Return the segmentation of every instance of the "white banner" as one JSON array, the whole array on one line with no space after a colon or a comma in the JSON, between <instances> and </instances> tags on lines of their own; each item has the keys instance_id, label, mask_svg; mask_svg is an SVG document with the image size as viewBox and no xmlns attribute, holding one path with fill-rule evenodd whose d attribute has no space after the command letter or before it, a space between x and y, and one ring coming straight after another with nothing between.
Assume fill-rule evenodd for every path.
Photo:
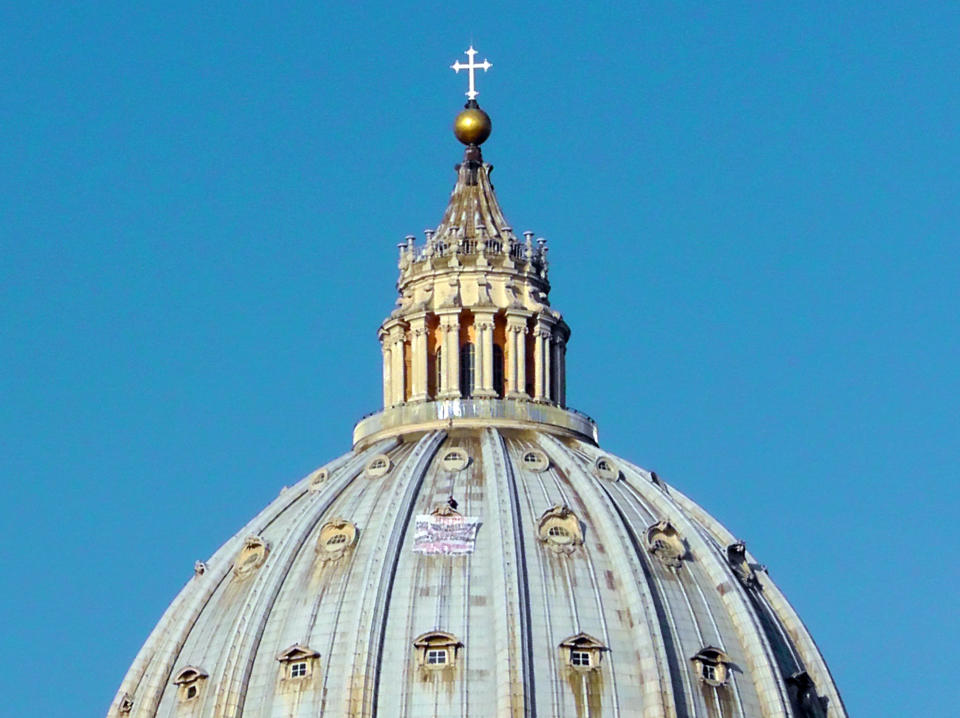
<instances>
[{"instance_id":1,"label":"white banner","mask_svg":"<svg viewBox=\"0 0 960 718\"><path fill-rule=\"evenodd\" d=\"M447 515L428 514L416 516L413 552L429 555L465 555L473 552L477 533L480 523L479 517L465 517L458 514Z\"/></svg>"}]
</instances>

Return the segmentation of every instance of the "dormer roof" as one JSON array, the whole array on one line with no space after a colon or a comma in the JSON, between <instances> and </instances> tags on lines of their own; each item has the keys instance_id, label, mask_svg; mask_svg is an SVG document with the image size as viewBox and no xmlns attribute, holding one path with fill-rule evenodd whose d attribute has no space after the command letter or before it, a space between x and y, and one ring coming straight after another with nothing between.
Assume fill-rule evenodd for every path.
<instances>
[{"instance_id":1,"label":"dormer roof","mask_svg":"<svg viewBox=\"0 0 960 718\"><path fill-rule=\"evenodd\" d=\"M277 660L281 662L290 662L319 657L319 652L301 644L297 643L292 645L277 655Z\"/></svg>"}]
</instances>

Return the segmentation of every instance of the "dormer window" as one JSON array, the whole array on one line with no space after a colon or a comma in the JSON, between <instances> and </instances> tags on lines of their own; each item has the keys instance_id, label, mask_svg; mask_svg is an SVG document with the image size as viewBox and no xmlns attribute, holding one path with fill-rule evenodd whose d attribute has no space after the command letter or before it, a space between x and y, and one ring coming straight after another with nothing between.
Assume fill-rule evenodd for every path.
<instances>
[{"instance_id":1,"label":"dormer window","mask_svg":"<svg viewBox=\"0 0 960 718\"><path fill-rule=\"evenodd\" d=\"M798 671L787 677L785 681L789 690L797 702L802 707L804 716L815 716L826 715L826 698L818 695L815 684L806 671Z\"/></svg>"},{"instance_id":2,"label":"dormer window","mask_svg":"<svg viewBox=\"0 0 960 718\"><path fill-rule=\"evenodd\" d=\"M329 474L327 468L323 468L316 471L312 476L309 483L309 491L319 491L328 479Z\"/></svg>"},{"instance_id":3,"label":"dormer window","mask_svg":"<svg viewBox=\"0 0 960 718\"><path fill-rule=\"evenodd\" d=\"M530 471L541 472L549 468L549 460L545 454L539 450L529 450L523 454L522 459L523 468Z\"/></svg>"},{"instance_id":4,"label":"dormer window","mask_svg":"<svg viewBox=\"0 0 960 718\"><path fill-rule=\"evenodd\" d=\"M178 686L178 698L182 701L192 701L197 699L200 694L203 685L208 676L207 672L202 669L195 666L186 666L177 673L173 681L174 685Z\"/></svg>"},{"instance_id":5,"label":"dormer window","mask_svg":"<svg viewBox=\"0 0 960 718\"><path fill-rule=\"evenodd\" d=\"M133 699L126 691L119 700L118 705L118 712L122 714L127 714L131 713L134 706Z\"/></svg>"},{"instance_id":6,"label":"dormer window","mask_svg":"<svg viewBox=\"0 0 960 718\"><path fill-rule=\"evenodd\" d=\"M414 642L415 658L418 666L426 670L431 670L435 671L451 669L455 666L458 652L463 649L463 645L454 635L441 631L433 631L420 635Z\"/></svg>"},{"instance_id":7,"label":"dormer window","mask_svg":"<svg viewBox=\"0 0 960 718\"><path fill-rule=\"evenodd\" d=\"M591 665L590 657L590 653L586 652L587 651L572 650L570 654L571 665L575 666L588 667Z\"/></svg>"},{"instance_id":8,"label":"dormer window","mask_svg":"<svg viewBox=\"0 0 960 718\"><path fill-rule=\"evenodd\" d=\"M608 650L599 640L585 633L579 633L561 642L559 648L566 664L577 671L589 671L599 669L603 652Z\"/></svg>"},{"instance_id":9,"label":"dormer window","mask_svg":"<svg viewBox=\"0 0 960 718\"><path fill-rule=\"evenodd\" d=\"M448 654L447 649L444 648L440 649L431 649L426 652L426 664L433 666L439 666L446 665L448 661Z\"/></svg>"},{"instance_id":10,"label":"dormer window","mask_svg":"<svg viewBox=\"0 0 960 718\"><path fill-rule=\"evenodd\" d=\"M351 522L341 518L335 518L324 524L320 529L316 545L316 550L319 560L326 562L340 559L356 542L358 533L357 527Z\"/></svg>"},{"instance_id":11,"label":"dormer window","mask_svg":"<svg viewBox=\"0 0 960 718\"><path fill-rule=\"evenodd\" d=\"M616 463L609 457L605 456L599 456L594 463L594 474L599 478L614 481L618 479L620 475L619 469Z\"/></svg>"},{"instance_id":12,"label":"dormer window","mask_svg":"<svg viewBox=\"0 0 960 718\"><path fill-rule=\"evenodd\" d=\"M302 644L294 644L276 656L280 666L280 672L282 681L289 681L289 685L292 687L312 676L317 662L320 656L318 652Z\"/></svg>"},{"instance_id":13,"label":"dormer window","mask_svg":"<svg viewBox=\"0 0 960 718\"><path fill-rule=\"evenodd\" d=\"M538 528L538 538L547 548L558 553L572 553L578 545L583 544L583 534L580 521L570 509L564 506L554 506L541 515Z\"/></svg>"},{"instance_id":14,"label":"dormer window","mask_svg":"<svg viewBox=\"0 0 960 718\"><path fill-rule=\"evenodd\" d=\"M466 468L469 463L469 456L465 450L459 447L455 447L448 450L444 453L441 459L441 466L445 471L454 472L460 471Z\"/></svg>"},{"instance_id":15,"label":"dormer window","mask_svg":"<svg viewBox=\"0 0 960 718\"><path fill-rule=\"evenodd\" d=\"M708 645L691 658L695 671L702 682L708 685L716 687L724 685L728 679L730 659L721 649Z\"/></svg>"},{"instance_id":16,"label":"dormer window","mask_svg":"<svg viewBox=\"0 0 960 718\"><path fill-rule=\"evenodd\" d=\"M739 580L746 586L752 588L760 588L758 577L753 565L749 563L746 552L745 543L741 541L727 546L726 550L728 561L733 571Z\"/></svg>"},{"instance_id":17,"label":"dormer window","mask_svg":"<svg viewBox=\"0 0 960 718\"><path fill-rule=\"evenodd\" d=\"M365 468L365 473L368 478L377 478L385 475L390 470L391 464L389 457L384 454L380 454L372 458L367 464Z\"/></svg>"},{"instance_id":18,"label":"dormer window","mask_svg":"<svg viewBox=\"0 0 960 718\"><path fill-rule=\"evenodd\" d=\"M251 535L244 540L244 544L235 560L233 570L235 575L239 578L244 578L256 572L265 562L270 549L266 541L259 536Z\"/></svg>"},{"instance_id":19,"label":"dormer window","mask_svg":"<svg viewBox=\"0 0 960 718\"><path fill-rule=\"evenodd\" d=\"M647 528L646 537L648 551L665 565L671 568L678 568L682 566L683 560L687 553L687 547L675 529L669 521L661 521Z\"/></svg>"}]
</instances>

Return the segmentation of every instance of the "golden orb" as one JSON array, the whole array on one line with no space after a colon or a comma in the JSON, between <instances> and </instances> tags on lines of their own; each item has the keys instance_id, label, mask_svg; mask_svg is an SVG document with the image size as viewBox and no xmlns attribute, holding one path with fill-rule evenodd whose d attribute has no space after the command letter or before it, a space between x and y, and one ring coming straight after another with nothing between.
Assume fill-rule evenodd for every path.
<instances>
[{"instance_id":1,"label":"golden orb","mask_svg":"<svg viewBox=\"0 0 960 718\"><path fill-rule=\"evenodd\" d=\"M466 108L456 116L453 127L456 138L465 145L480 145L489 137L492 127L491 119L484 111L478 108Z\"/></svg>"}]
</instances>

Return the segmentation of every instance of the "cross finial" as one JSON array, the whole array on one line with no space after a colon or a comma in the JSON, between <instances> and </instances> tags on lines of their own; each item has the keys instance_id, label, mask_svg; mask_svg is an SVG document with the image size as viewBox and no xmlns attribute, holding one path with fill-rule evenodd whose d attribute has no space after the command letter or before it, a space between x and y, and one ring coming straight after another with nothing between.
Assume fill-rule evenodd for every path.
<instances>
[{"instance_id":1,"label":"cross finial","mask_svg":"<svg viewBox=\"0 0 960 718\"><path fill-rule=\"evenodd\" d=\"M487 70L493 65L485 59L482 63L474 63L474 56L478 53L471 45L465 53L469 59L468 63L463 64L457 61L450 67L458 73L462 69L468 71L469 85L469 90L465 93L469 100L474 100L479 93L475 89L475 69Z\"/></svg>"}]
</instances>

